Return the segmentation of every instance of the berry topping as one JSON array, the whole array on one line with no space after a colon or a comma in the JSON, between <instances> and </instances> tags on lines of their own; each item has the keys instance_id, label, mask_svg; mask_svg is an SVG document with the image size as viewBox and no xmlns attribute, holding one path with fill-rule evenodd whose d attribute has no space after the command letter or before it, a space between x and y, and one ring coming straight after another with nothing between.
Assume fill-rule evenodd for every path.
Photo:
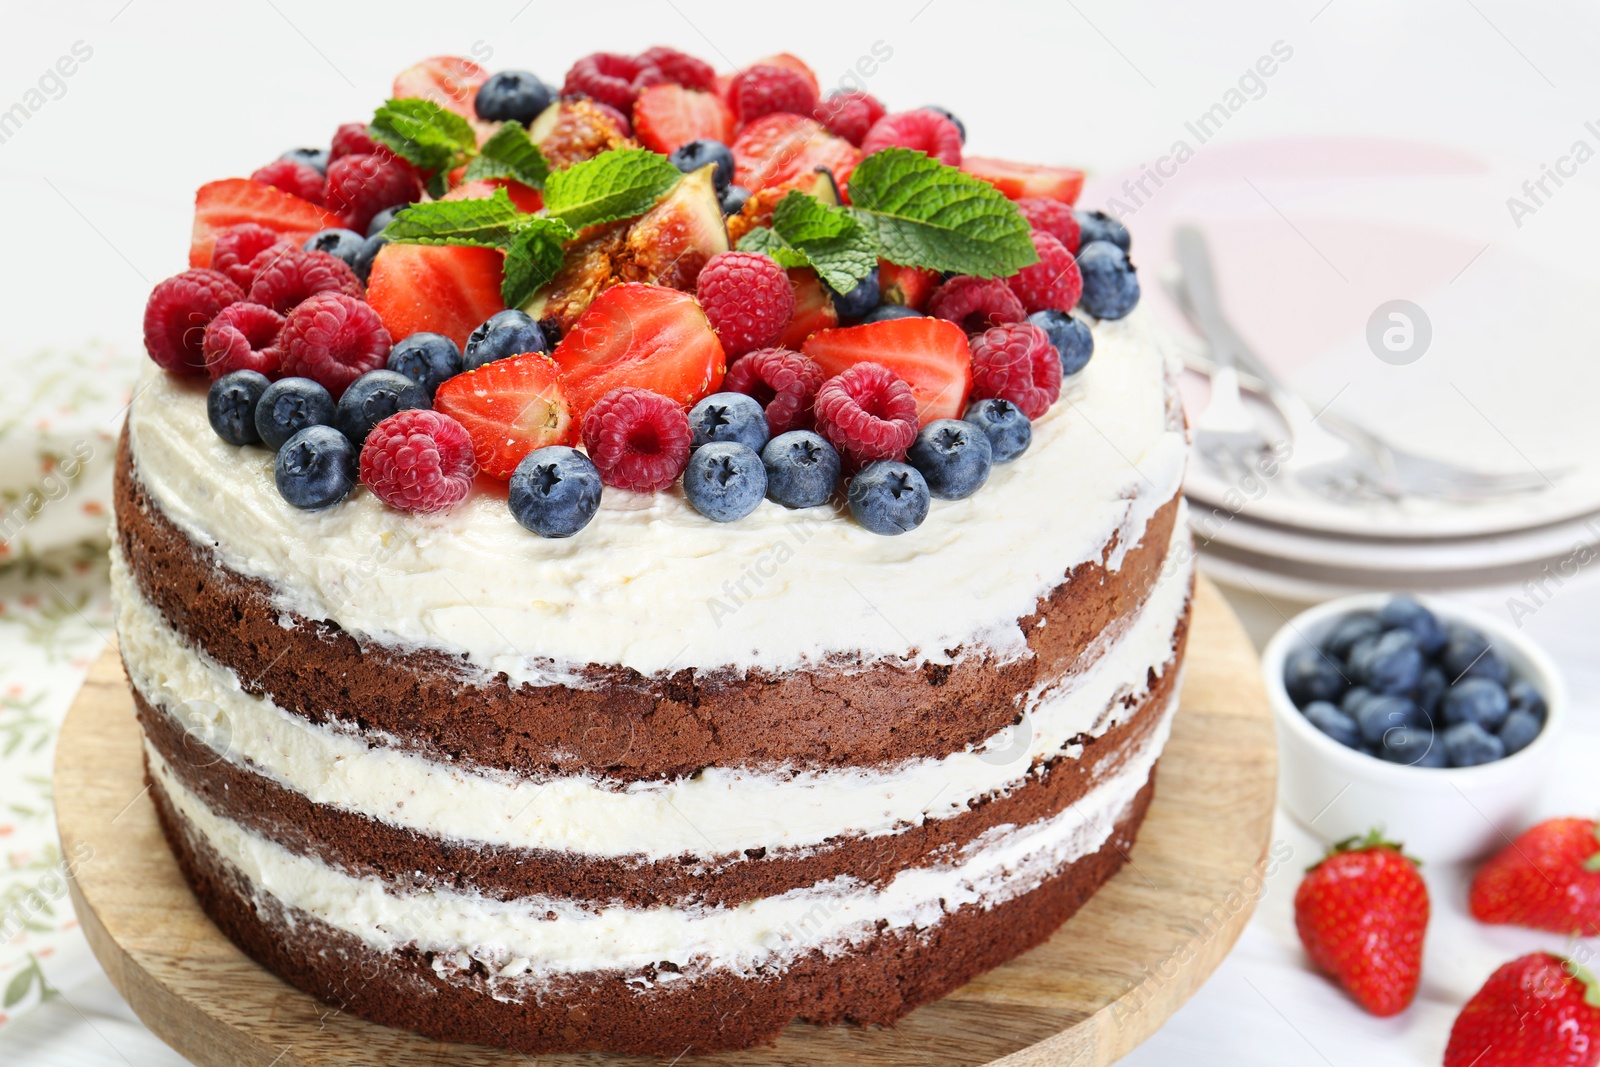
<instances>
[{"instance_id":1,"label":"berry topping","mask_svg":"<svg viewBox=\"0 0 1600 1067\"><path fill-rule=\"evenodd\" d=\"M143 325L145 346L152 360L168 372L175 374L197 374L206 370L203 341L207 324L224 308L245 299L243 291L223 273L207 269L193 269L162 281L154 288L147 302Z\"/></svg>"},{"instance_id":2,"label":"berry topping","mask_svg":"<svg viewBox=\"0 0 1600 1067\"><path fill-rule=\"evenodd\" d=\"M549 354L551 346L543 330L535 320L519 309L508 309L494 314L472 331L463 350L462 363L464 369L472 370L494 361L530 352Z\"/></svg>"},{"instance_id":3,"label":"berry topping","mask_svg":"<svg viewBox=\"0 0 1600 1067\"><path fill-rule=\"evenodd\" d=\"M1600 937L1600 825L1591 819L1558 818L1541 822L1527 830L1487 862L1474 877L1469 897L1470 912L1480 922L1515 925L1569 936Z\"/></svg>"},{"instance_id":4,"label":"berry topping","mask_svg":"<svg viewBox=\"0 0 1600 1067\"><path fill-rule=\"evenodd\" d=\"M605 484L637 492L655 492L667 487L682 473L690 457L692 434L688 419L677 403L663 395L639 388L623 387L608 392L595 403L582 422L582 440Z\"/></svg>"},{"instance_id":5,"label":"berry topping","mask_svg":"<svg viewBox=\"0 0 1600 1067\"><path fill-rule=\"evenodd\" d=\"M301 246L304 251L325 253L340 259L353 268L356 261L365 243L366 238L358 232L343 228L331 228L319 232L306 240Z\"/></svg>"},{"instance_id":6,"label":"berry topping","mask_svg":"<svg viewBox=\"0 0 1600 1067\"><path fill-rule=\"evenodd\" d=\"M383 502L402 511L423 513L447 510L466 498L477 469L470 440L462 425L447 415L432 410L400 410L372 426L360 451L360 479Z\"/></svg>"},{"instance_id":7,"label":"berry topping","mask_svg":"<svg viewBox=\"0 0 1600 1067\"><path fill-rule=\"evenodd\" d=\"M1469 767L1497 761L1506 757L1506 747L1502 739L1474 722L1467 722L1448 727L1442 734L1442 743L1448 765L1452 767Z\"/></svg>"},{"instance_id":8,"label":"berry topping","mask_svg":"<svg viewBox=\"0 0 1600 1067\"><path fill-rule=\"evenodd\" d=\"M1482 677L1505 686L1509 679L1509 668L1503 656L1494 648L1483 634L1466 626L1457 625L1450 628L1446 645L1439 662L1450 680L1457 682L1466 677Z\"/></svg>"},{"instance_id":9,"label":"berry topping","mask_svg":"<svg viewBox=\"0 0 1600 1067\"><path fill-rule=\"evenodd\" d=\"M821 331L837 327L839 320L833 303L831 291L814 271L808 268L794 268L787 272L795 300L795 307L789 322L776 343L780 346L792 349L800 349L808 339Z\"/></svg>"},{"instance_id":10,"label":"berry topping","mask_svg":"<svg viewBox=\"0 0 1600 1067\"><path fill-rule=\"evenodd\" d=\"M324 174L306 164L280 158L256 170L251 176L251 180L274 187L315 204L324 204Z\"/></svg>"},{"instance_id":11,"label":"berry topping","mask_svg":"<svg viewBox=\"0 0 1600 1067\"><path fill-rule=\"evenodd\" d=\"M804 508L824 504L832 497L840 477L842 465L838 452L820 434L807 430L792 430L775 436L763 449L761 455L767 474L767 497L788 508Z\"/></svg>"},{"instance_id":12,"label":"berry topping","mask_svg":"<svg viewBox=\"0 0 1600 1067\"><path fill-rule=\"evenodd\" d=\"M959 417L966 407L973 380L971 353L966 336L958 327L938 319L919 317L898 319L824 331L805 342L802 351L819 365L829 378L863 362L887 367L893 374L908 384L916 401L918 422L923 425L936 419Z\"/></svg>"},{"instance_id":13,"label":"berry topping","mask_svg":"<svg viewBox=\"0 0 1600 1067\"><path fill-rule=\"evenodd\" d=\"M1084 171L1068 168L1011 162L990 157L964 156L961 165L962 170L993 185L1009 199L1018 200L1027 197L1041 197L1058 200L1068 204L1075 202L1083 186Z\"/></svg>"},{"instance_id":14,"label":"berry topping","mask_svg":"<svg viewBox=\"0 0 1600 1067\"><path fill-rule=\"evenodd\" d=\"M213 380L236 371L249 370L271 377L276 376L281 356L275 346L285 322L284 317L270 308L255 303L241 302L222 309L205 329L202 342L202 351L207 370Z\"/></svg>"},{"instance_id":15,"label":"berry topping","mask_svg":"<svg viewBox=\"0 0 1600 1067\"><path fill-rule=\"evenodd\" d=\"M852 515L860 525L874 533L889 536L898 535L917 528L926 519L930 505L930 491L921 473L907 464L890 460L882 460L872 463L850 480L847 491L847 500Z\"/></svg>"},{"instance_id":16,"label":"berry topping","mask_svg":"<svg viewBox=\"0 0 1600 1067\"><path fill-rule=\"evenodd\" d=\"M1015 201L1015 206L1034 230L1046 232L1055 237L1070 252L1075 254L1079 250L1081 236L1080 227L1075 211L1071 206L1058 200L1041 197L1025 197Z\"/></svg>"},{"instance_id":17,"label":"berry topping","mask_svg":"<svg viewBox=\"0 0 1600 1067\"><path fill-rule=\"evenodd\" d=\"M388 149L370 136L366 122L353 122L340 125L332 136L328 156L329 164L345 156L378 153Z\"/></svg>"},{"instance_id":18,"label":"berry topping","mask_svg":"<svg viewBox=\"0 0 1600 1067\"><path fill-rule=\"evenodd\" d=\"M859 320L878 305L881 295L879 272L875 267L872 272L847 293L840 293L829 288L837 315L843 320Z\"/></svg>"},{"instance_id":19,"label":"berry topping","mask_svg":"<svg viewBox=\"0 0 1600 1067\"><path fill-rule=\"evenodd\" d=\"M1048 309L1030 314L1028 321L1044 331L1061 359L1063 378L1079 373L1092 358L1094 344L1092 332L1086 323L1063 311Z\"/></svg>"},{"instance_id":20,"label":"berry topping","mask_svg":"<svg viewBox=\"0 0 1600 1067\"><path fill-rule=\"evenodd\" d=\"M511 70L494 73L479 86L474 96L474 111L478 118L491 122L513 121L527 126L553 102L552 90L531 72Z\"/></svg>"},{"instance_id":21,"label":"berry topping","mask_svg":"<svg viewBox=\"0 0 1600 1067\"><path fill-rule=\"evenodd\" d=\"M421 385L431 398L442 383L463 371L461 351L451 339L440 334L428 332L418 332L393 345L386 362L387 368L402 374Z\"/></svg>"},{"instance_id":22,"label":"berry topping","mask_svg":"<svg viewBox=\"0 0 1600 1067\"><path fill-rule=\"evenodd\" d=\"M646 59L601 52L579 59L566 73L563 95L581 94L628 114L640 92L648 87L665 83L668 79L662 70Z\"/></svg>"},{"instance_id":23,"label":"berry topping","mask_svg":"<svg viewBox=\"0 0 1600 1067\"><path fill-rule=\"evenodd\" d=\"M336 430L326 425L310 425L296 433L278 449L274 464L274 476L280 494L291 506L304 510L319 510L343 500L355 487L357 471L357 452L348 440Z\"/></svg>"},{"instance_id":24,"label":"berry topping","mask_svg":"<svg viewBox=\"0 0 1600 1067\"><path fill-rule=\"evenodd\" d=\"M740 124L745 125L772 114L783 113L809 117L818 106L815 84L798 72L782 66L767 64L759 64L748 68L734 77L729 90L729 100Z\"/></svg>"},{"instance_id":25,"label":"berry topping","mask_svg":"<svg viewBox=\"0 0 1600 1067\"><path fill-rule=\"evenodd\" d=\"M1392 597L1378 613L1378 622L1386 629L1399 628L1409 630L1416 639L1419 648L1425 656L1435 656L1443 650L1448 640L1448 634L1443 626L1432 612L1413 597L1401 595Z\"/></svg>"},{"instance_id":26,"label":"berry topping","mask_svg":"<svg viewBox=\"0 0 1600 1067\"><path fill-rule=\"evenodd\" d=\"M648 148L664 154L671 154L687 143L700 139L709 139L723 144L733 138L734 119L726 104L717 95L672 84L650 87L639 94L632 111L632 127L635 137ZM727 174L719 189L731 180L732 162L730 155ZM686 167L674 160L684 170L695 169Z\"/></svg>"},{"instance_id":27,"label":"berry topping","mask_svg":"<svg viewBox=\"0 0 1600 1067\"><path fill-rule=\"evenodd\" d=\"M924 105L923 110L930 111L944 118L954 125L959 135L961 143L965 144L967 137L967 132L964 122L949 109L938 105Z\"/></svg>"},{"instance_id":28,"label":"berry topping","mask_svg":"<svg viewBox=\"0 0 1600 1067\"><path fill-rule=\"evenodd\" d=\"M362 446L373 427L401 410L431 408L431 402L425 390L410 378L386 368L370 371L354 381L338 400L334 425L358 448Z\"/></svg>"},{"instance_id":29,"label":"berry topping","mask_svg":"<svg viewBox=\"0 0 1600 1067\"><path fill-rule=\"evenodd\" d=\"M1083 281L1073 255L1056 237L1036 229L1031 235L1038 262L1025 267L1007 279L1007 283L1029 313L1052 309L1064 312L1069 311L1077 303L1083 289Z\"/></svg>"},{"instance_id":30,"label":"berry topping","mask_svg":"<svg viewBox=\"0 0 1600 1067\"><path fill-rule=\"evenodd\" d=\"M907 452L906 461L923 475L932 496L947 500L963 499L975 493L988 479L993 463L991 446L985 433L975 425L962 420L940 419L929 424L921 430Z\"/></svg>"},{"instance_id":31,"label":"berry topping","mask_svg":"<svg viewBox=\"0 0 1600 1067\"><path fill-rule=\"evenodd\" d=\"M1031 423L1016 405L1005 399L991 398L976 402L966 412L964 419L979 428L990 441L991 457L994 463L1008 463L1025 452L1031 444Z\"/></svg>"},{"instance_id":32,"label":"berry topping","mask_svg":"<svg viewBox=\"0 0 1600 1067\"><path fill-rule=\"evenodd\" d=\"M732 152L722 140L702 137L684 142L671 152L669 159L681 172L692 173L709 164L714 164L713 183L720 197L730 191L735 162ZM727 203L719 205L727 215Z\"/></svg>"},{"instance_id":33,"label":"berry topping","mask_svg":"<svg viewBox=\"0 0 1600 1067\"><path fill-rule=\"evenodd\" d=\"M339 214L348 228L364 233L374 216L385 209L411 203L421 198L424 185L417 171L407 162L387 152L344 156L330 164L327 179L327 203L329 208Z\"/></svg>"},{"instance_id":34,"label":"berry topping","mask_svg":"<svg viewBox=\"0 0 1600 1067\"><path fill-rule=\"evenodd\" d=\"M883 303L901 305L921 312L925 309L932 294L944 280L939 272L927 269L901 266L879 259L880 285Z\"/></svg>"},{"instance_id":35,"label":"berry topping","mask_svg":"<svg viewBox=\"0 0 1600 1067\"><path fill-rule=\"evenodd\" d=\"M418 62L397 75L392 86L392 98L418 98L432 101L466 118L473 118L473 104L478 88L489 78L489 72L471 60L456 56L436 56Z\"/></svg>"},{"instance_id":36,"label":"berry topping","mask_svg":"<svg viewBox=\"0 0 1600 1067\"><path fill-rule=\"evenodd\" d=\"M738 185L731 185L719 195L719 205L724 216L733 216L741 212L751 195L750 190Z\"/></svg>"},{"instance_id":37,"label":"berry topping","mask_svg":"<svg viewBox=\"0 0 1600 1067\"><path fill-rule=\"evenodd\" d=\"M1000 398L1012 402L1030 419L1040 418L1060 396L1062 364L1044 331L1028 322L992 328L971 339L973 386L972 395L977 399Z\"/></svg>"},{"instance_id":38,"label":"berry topping","mask_svg":"<svg viewBox=\"0 0 1600 1067\"><path fill-rule=\"evenodd\" d=\"M1402 630L1389 630L1376 639L1358 642L1352 649L1348 665L1350 678L1378 693L1403 693L1412 690L1418 683L1424 664L1423 658L1415 638L1410 632Z\"/></svg>"},{"instance_id":39,"label":"berry topping","mask_svg":"<svg viewBox=\"0 0 1600 1067\"><path fill-rule=\"evenodd\" d=\"M1512 755L1528 747L1542 733L1542 724L1538 717L1527 711L1518 709L1509 714L1498 735L1507 755Z\"/></svg>"},{"instance_id":40,"label":"berry topping","mask_svg":"<svg viewBox=\"0 0 1600 1067\"><path fill-rule=\"evenodd\" d=\"M1085 311L1099 319L1120 319L1131 311L1140 298L1140 283L1125 251L1116 245L1101 240L1083 244L1077 260L1082 277L1081 304Z\"/></svg>"},{"instance_id":41,"label":"berry topping","mask_svg":"<svg viewBox=\"0 0 1600 1067\"><path fill-rule=\"evenodd\" d=\"M692 433L692 448L697 449L714 442L739 442L758 453L769 439L769 427L761 405L750 396L740 392L721 392L702 399L688 412Z\"/></svg>"},{"instance_id":42,"label":"berry topping","mask_svg":"<svg viewBox=\"0 0 1600 1067\"><path fill-rule=\"evenodd\" d=\"M754 192L791 183L820 168L828 169L836 183L844 185L861 158L861 152L847 141L829 133L814 119L780 112L743 126L731 147L738 162L734 178L735 183Z\"/></svg>"},{"instance_id":43,"label":"berry topping","mask_svg":"<svg viewBox=\"0 0 1600 1067\"><path fill-rule=\"evenodd\" d=\"M768 485L767 473L760 456L746 444L735 441L717 441L698 448L691 455L683 474L683 483L686 500L701 514L717 522L737 521L754 511L766 494Z\"/></svg>"},{"instance_id":44,"label":"berry topping","mask_svg":"<svg viewBox=\"0 0 1600 1067\"><path fill-rule=\"evenodd\" d=\"M542 537L561 538L572 536L586 526L597 512L602 496L602 483L599 472L588 456L571 447L556 445L538 449L528 454L517 466L510 479L508 501L513 516L520 525Z\"/></svg>"},{"instance_id":45,"label":"berry topping","mask_svg":"<svg viewBox=\"0 0 1600 1067\"><path fill-rule=\"evenodd\" d=\"M875 459L902 459L917 433L917 401L909 385L887 368L874 362L857 363L825 382L818 392L814 406L817 431L836 448L850 465L857 468Z\"/></svg>"},{"instance_id":46,"label":"berry topping","mask_svg":"<svg viewBox=\"0 0 1600 1067\"><path fill-rule=\"evenodd\" d=\"M256 274L249 290L249 301L267 306L281 313L289 311L308 298L319 293L339 293L360 301L365 295L365 288L347 263L330 254L276 246L260 254L250 265Z\"/></svg>"},{"instance_id":47,"label":"berry topping","mask_svg":"<svg viewBox=\"0 0 1600 1067\"><path fill-rule=\"evenodd\" d=\"M330 155L329 150L310 147L298 147L286 151L278 158L304 164L325 175Z\"/></svg>"},{"instance_id":48,"label":"berry topping","mask_svg":"<svg viewBox=\"0 0 1600 1067\"><path fill-rule=\"evenodd\" d=\"M1308 721L1319 730L1345 747L1358 749L1363 746L1358 724L1352 716L1333 704L1326 701L1315 701L1305 706L1303 713Z\"/></svg>"},{"instance_id":49,"label":"berry topping","mask_svg":"<svg viewBox=\"0 0 1600 1067\"><path fill-rule=\"evenodd\" d=\"M1497 969L1464 1007L1454 1023L1443 1059L1444 1067L1532 1067L1536 1065L1583 1067L1594 1063L1600 1043L1600 986L1590 971L1576 963L1541 951L1516 959Z\"/></svg>"},{"instance_id":50,"label":"berry topping","mask_svg":"<svg viewBox=\"0 0 1600 1067\"><path fill-rule=\"evenodd\" d=\"M365 237L369 239L383 233L384 229L391 223L399 212L409 205L397 205L397 206L385 209L374 215L365 232Z\"/></svg>"},{"instance_id":51,"label":"berry topping","mask_svg":"<svg viewBox=\"0 0 1600 1067\"><path fill-rule=\"evenodd\" d=\"M418 332L438 332L463 347L474 329L504 307L501 291L502 254L495 249L394 244L380 246L370 268L367 299L394 337L406 337Z\"/></svg>"},{"instance_id":52,"label":"berry topping","mask_svg":"<svg viewBox=\"0 0 1600 1067\"><path fill-rule=\"evenodd\" d=\"M816 106L812 116L829 131L860 148L871 127L886 114L886 109L875 97L863 92L852 91L832 94Z\"/></svg>"},{"instance_id":53,"label":"berry topping","mask_svg":"<svg viewBox=\"0 0 1600 1067\"><path fill-rule=\"evenodd\" d=\"M201 187L197 192L189 261L192 267L214 266L212 256L214 243L220 231L245 223L253 223L271 231L296 246L318 231L343 225L338 216L323 208L270 186L243 178L213 182Z\"/></svg>"},{"instance_id":54,"label":"berry topping","mask_svg":"<svg viewBox=\"0 0 1600 1067\"><path fill-rule=\"evenodd\" d=\"M1504 688L1494 681L1478 677L1466 677L1447 689L1442 696L1440 708L1444 722L1451 725L1472 723L1491 731L1498 731L1503 725L1510 712L1509 699Z\"/></svg>"},{"instance_id":55,"label":"berry topping","mask_svg":"<svg viewBox=\"0 0 1600 1067\"><path fill-rule=\"evenodd\" d=\"M261 441L270 449L276 450L302 429L314 425L333 425L336 408L331 396L323 386L306 378L288 377L272 383L259 400L255 413L255 426Z\"/></svg>"},{"instance_id":56,"label":"berry topping","mask_svg":"<svg viewBox=\"0 0 1600 1067\"><path fill-rule=\"evenodd\" d=\"M669 47L657 46L644 51L638 58L642 61L656 66L669 81L687 88L708 91L714 90L716 80L715 70L709 63Z\"/></svg>"},{"instance_id":57,"label":"berry topping","mask_svg":"<svg viewBox=\"0 0 1600 1067\"><path fill-rule=\"evenodd\" d=\"M900 304L884 303L870 311L860 319L860 324L866 324L904 318L919 318L923 317L922 313L909 307Z\"/></svg>"},{"instance_id":58,"label":"berry topping","mask_svg":"<svg viewBox=\"0 0 1600 1067\"><path fill-rule=\"evenodd\" d=\"M976 334L995 326L1023 322L1028 314L1021 300L1001 278L983 279L958 274L945 282L929 298L927 313L931 316L956 323L968 334Z\"/></svg>"},{"instance_id":59,"label":"berry topping","mask_svg":"<svg viewBox=\"0 0 1600 1067\"><path fill-rule=\"evenodd\" d=\"M795 308L795 296L786 271L770 257L760 253L729 251L712 256L698 276L696 294L727 355L734 358L775 343L788 325Z\"/></svg>"},{"instance_id":60,"label":"berry topping","mask_svg":"<svg viewBox=\"0 0 1600 1067\"><path fill-rule=\"evenodd\" d=\"M751 396L763 409L768 427L773 434L781 434L791 430L809 428L812 423L812 406L816 393L827 376L816 362L794 351L781 348L767 348L747 354L730 366L723 384L726 390Z\"/></svg>"},{"instance_id":61,"label":"berry topping","mask_svg":"<svg viewBox=\"0 0 1600 1067\"><path fill-rule=\"evenodd\" d=\"M344 292L319 292L298 304L289 315L279 342L282 353L282 369L285 374L309 378L321 384L337 399L348 386L366 372L383 367L391 346L390 336L376 312L364 302Z\"/></svg>"},{"instance_id":62,"label":"berry topping","mask_svg":"<svg viewBox=\"0 0 1600 1067\"><path fill-rule=\"evenodd\" d=\"M523 458L535 450L571 440L573 426L566 394L558 378L558 367L548 355L532 353L489 363L478 369L451 378L441 385L434 396L434 407L462 423L471 438L479 467L494 478L509 479Z\"/></svg>"},{"instance_id":63,"label":"berry topping","mask_svg":"<svg viewBox=\"0 0 1600 1067\"><path fill-rule=\"evenodd\" d=\"M860 144L862 154L868 155L889 147L900 147L922 152L950 166L960 167L962 159L962 139L959 128L949 119L930 109L920 109L883 116L874 124Z\"/></svg>"},{"instance_id":64,"label":"berry topping","mask_svg":"<svg viewBox=\"0 0 1600 1067\"><path fill-rule=\"evenodd\" d=\"M1131 250L1131 235L1124 224L1101 210L1092 209L1075 211L1075 217L1079 225L1082 245L1097 241L1109 242L1127 251Z\"/></svg>"},{"instance_id":65,"label":"berry topping","mask_svg":"<svg viewBox=\"0 0 1600 1067\"><path fill-rule=\"evenodd\" d=\"M258 443L261 439L255 424L255 412L260 399L271 384L265 375L252 370L238 370L218 378L212 382L207 394L207 414L209 423L217 436L227 443L240 446Z\"/></svg>"},{"instance_id":66,"label":"berry topping","mask_svg":"<svg viewBox=\"0 0 1600 1067\"><path fill-rule=\"evenodd\" d=\"M212 250L211 268L225 274L244 290L248 290L255 277L253 261L262 251L281 245L285 250L294 247L273 230L254 223L242 223L217 232Z\"/></svg>"}]
</instances>

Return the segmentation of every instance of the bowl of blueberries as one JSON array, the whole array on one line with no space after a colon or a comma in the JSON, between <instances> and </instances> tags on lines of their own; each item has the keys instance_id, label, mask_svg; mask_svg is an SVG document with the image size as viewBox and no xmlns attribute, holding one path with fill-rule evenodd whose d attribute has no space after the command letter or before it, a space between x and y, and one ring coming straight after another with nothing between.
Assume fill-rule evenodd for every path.
<instances>
[{"instance_id":1,"label":"bowl of blueberries","mask_svg":"<svg viewBox=\"0 0 1600 1067\"><path fill-rule=\"evenodd\" d=\"M1263 653L1263 671L1276 718L1281 761L1281 800L1289 813L1323 839L1336 841L1379 826L1418 856L1441 863L1466 860L1488 852L1525 824L1539 797L1565 725L1566 698L1561 679L1548 657L1518 631L1487 615L1431 599L1374 593L1320 604L1293 619L1272 638Z\"/></svg>"}]
</instances>

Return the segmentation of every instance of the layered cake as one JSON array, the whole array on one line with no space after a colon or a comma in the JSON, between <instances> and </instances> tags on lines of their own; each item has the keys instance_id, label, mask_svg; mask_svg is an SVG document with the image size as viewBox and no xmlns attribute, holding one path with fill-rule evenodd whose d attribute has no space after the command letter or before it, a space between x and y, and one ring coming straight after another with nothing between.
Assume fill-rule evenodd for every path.
<instances>
[{"instance_id":1,"label":"layered cake","mask_svg":"<svg viewBox=\"0 0 1600 1067\"><path fill-rule=\"evenodd\" d=\"M1187 441L1171 364L1144 319L1121 225L1073 206L1081 174L963 155L961 123L941 108L891 113L859 90L822 95L804 63L779 55L728 76L672 49L580 59L558 92L530 74L435 58L404 72L371 123L341 127L330 149L295 149L252 175L201 188L189 270L155 287L144 323L149 354L119 450L113 567L119 638L143 736L151 799L184 875L215 924L262 966L345 1013L443 1038L538 1052L595 1049L670 1056L771 1042L789 1022L886 1024L1046 939L1122 866L1150 802L1176 705L1192 585L1180 489Z\"/></svg>"}]
</instances>

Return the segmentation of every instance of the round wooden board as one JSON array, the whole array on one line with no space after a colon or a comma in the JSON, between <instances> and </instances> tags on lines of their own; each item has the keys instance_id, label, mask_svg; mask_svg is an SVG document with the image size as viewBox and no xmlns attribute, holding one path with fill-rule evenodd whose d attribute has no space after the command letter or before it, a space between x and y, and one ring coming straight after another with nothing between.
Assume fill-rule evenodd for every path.
<instances>
[{"instance_id":1,"label":"round wooden board","mask_svg":"<svg viewBox=\"0 0 1600 1067\"><path fill-rule=\"evenodd\" d=\"M904 1018L893 1029L791 1025L773 1048L672 1061L679 1066L788 1067L909 1064L1097 1067L1115 1061L1150 1035L1207 979L1231 948L1254 907L1275 801L1276 755L1271 719L1252 646L1216 588L1203 580L1198 585L1180 712L1160 767L1156 797L1127 866L1047 943ZM144 781L139 738L120 661L112 647L97 661L62 730L55 774L58 821L75 905L87 939L115 985L154 1032L200 1067L349 1067L353 1065L483 1067L506 1065L628 1065L661 1061L594 1054L530 1057L480 1046L448 1045L345 1016L281 982L245 956L212 925L189 891L161 835Z\"/></svg>"}]
</instances>

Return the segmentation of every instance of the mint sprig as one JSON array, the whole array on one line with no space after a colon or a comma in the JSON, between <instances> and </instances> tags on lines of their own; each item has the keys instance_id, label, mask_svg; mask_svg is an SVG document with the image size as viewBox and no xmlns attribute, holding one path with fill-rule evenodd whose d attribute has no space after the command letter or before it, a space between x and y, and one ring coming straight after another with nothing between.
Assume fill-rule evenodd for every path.
<instances>
[{"instance_id":1,"label":"mint sprig","mask_svg":"<svg viewBox=\"0 0 1600 1067\"><path fill-rule=\"evenodd\" d=\"M646 149L619 149L606 152L549 175L545 183L544 206L548 216L562 219L574 229L630 218L647 211L682 178L682 173L664 156Z\"/></svg>"},{"instance_id":2,"label":"mint sprig","mask_svg":"<svg viewBox=\"0 0 1600 1067\"><path fill-rule=\"evenodd\" d=\"M847 186L852 207L846 209L872 237L883 258L896 264L971 275L985 278L1007 276L1037 261L1028 224L1009 200L987 183L918 152L902 148L890 148L868 155L852 173Z\"/></svg>"},{"instance_id":3,"label":"mint sprig","mask_svg":"<svg viewBox=\"0 0 1600 1067\"><path fill-rule=\"evenodd\" d=\"M771 229L758 228L746 234L739 244L741 250L764 252L786 267L810 266L837 292L850 292L878 266L877 246L859 222L843 209L825 204L813 196L794 189L774 208Z\"/></svg>"},{"instance_id":4,"label":"mint sprig","mask_svg":"<svg viewBox=\"0 0 1600 1067\"><path fill-rule=\"evenodd\" d=\"M421 203L402 210L384 230L384 236L397 243L465 246L501 249L504 253L502 297L509 308L521 305L539 288L551 280L563 265L564 243L575 235L573 229L560 219L518 212L504 189L497 189L491 198Z\"/></svg>"},{"instance_id":5,"label":"mint sprig","mask_svg":"<svg viewBox=\"0 0 1600 1067\"><path fill-rule=\"evenodd\" d=\"M477 151L476 133L466 119L432 101L417 98L391 99L376 110L368 129L369 135L429 175L429 193L438 197L444 193L444 176L450 171L468 161Z\"/></svg>"},{"instance_id":6,"label":"mint sprig","mask_svg":"<svg viewBox=\"0 0 1600 1067\"><path fill-rule=\"evenodd\" d=\"M533 188L542 188L550 172L549 164L540 149L531 141L525 128L518 122L507 122L485 141L468 165L464 176L465 180L494 179L511 179Z\"/></svg>"},{"instance_id":7,"label":"mint sprig","mask_svg":"<svg viewBox=\"0 0 1600 1067\"><path fill-rule=\"evenodd\" d=\"M771 228L759 227L748 232L740 240L737 247L740 251L762 253L773 259L786 269L808 267L813 266L809 256L803 251L792 246Z\"/></svg>"}]
</instances>

